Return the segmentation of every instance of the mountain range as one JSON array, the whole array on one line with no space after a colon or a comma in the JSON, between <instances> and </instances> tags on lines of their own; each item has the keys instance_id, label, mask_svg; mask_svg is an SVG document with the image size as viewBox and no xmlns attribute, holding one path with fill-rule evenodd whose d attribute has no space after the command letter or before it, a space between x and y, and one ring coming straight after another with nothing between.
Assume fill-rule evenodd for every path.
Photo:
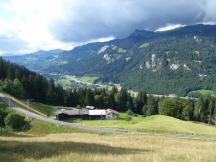
<instances>
[{"instance_id":1,"label":"mountain range","mask_svg":"<svg viewBox=\"0 0 216 162\"><path fill-rule=\"evenodd\" d=\"M181 96L185 96L191 91L203 89L212 90L216 90L216 26L212 25L204 25L200 24L198 25L186 26L172 30L161 32L138 30L134 31L131 35L123 39L117 39L107 42L102 42L92 43L77 47L70 51L55 50L51 51L39 51L35 53L18 56L12 56L4 57L8 60L23 65L32 70L45 74L55 74L80 76L87 75L99 77L101 81L106 82L118 83L129 89L136 90L145 90L149 93L165 95L170 94L175 94Z\"/></svg>"}]
</instances>

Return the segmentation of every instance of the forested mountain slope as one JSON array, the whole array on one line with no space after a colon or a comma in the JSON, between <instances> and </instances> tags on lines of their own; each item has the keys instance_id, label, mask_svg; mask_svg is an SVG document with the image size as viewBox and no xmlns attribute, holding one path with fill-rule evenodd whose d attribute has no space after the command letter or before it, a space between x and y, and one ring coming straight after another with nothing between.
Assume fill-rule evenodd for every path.
<instances>
[{"instance_id":1,"label":"forested mountain slope","mask_svg":"<svg viewBox=\"0 0 216 162\"><path fill-rule=\"evenodd\" d=\"M57 85L53 83L55 82L51 80L47 80L46 78L39 74L31 71L27 69L23 66L20 66L10 62L6 61L0 57L0 91L4 90L3 91L22 99L34 99L34 101L37 101L45 103L56 104L63 104L64 102L64 98L66 94L64 89Z\"/></svg>"},{"instance_id":2,"label":"forested mountain slope","mask_svg":"<svg viewBox=\"0 0 216 162\"><path fill-rule=\"evenodd\" d=\"M55 73L75 75L95 75L100 77L103 81L110 82L119 83L125 87L135 90L145 90L149 93L162 94L175 94L183 96L192 90L205 89L216 90L216 45L215 41L216 35L216 26L210 25L195 25L193 26L188 26L176 29L170 31L160 32L143 31L137 30L128 37L124 39L120 39L102 43L93 43L78 47L70 51L46 52L50 54L40 55L36 54L13 57L8 57L6 58L12 61L24 65L34 70L44 73Z\"/></svg>"}]
</instances>

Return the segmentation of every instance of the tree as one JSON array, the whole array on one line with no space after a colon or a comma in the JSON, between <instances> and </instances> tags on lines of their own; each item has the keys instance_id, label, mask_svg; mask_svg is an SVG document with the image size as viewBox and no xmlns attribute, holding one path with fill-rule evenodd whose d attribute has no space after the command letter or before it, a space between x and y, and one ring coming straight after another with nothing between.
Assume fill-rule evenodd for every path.
<instances>
[{"instance_id":1,"label":"tree","mask_svg":"<svg viewBox=\"0 0 216 162\"><path fill-rule=\"evenodd\" d=\"M134 113L140 114L144 114L143 111L144 106L147 104L147 96L146 92L142 91L141 92L140 91L135 99L135 105L133 109Z\"/></svg>"},{"instance_id":2,"label":"tree","mask_svg":"<svg viewBox=\"0 0 216 162\"><path fill-rule=\"evenodd\" d=\"M127 89L123 88L117 93L117 97L115 98L117 98L118 110L118 111L125 112L127 110L127 106L128 94Z\"/></svg>"},{"instance_id":3,"label":"tree","mask_svg":"<svg viewBox=\"0 0 216 162\"><path fill-rule=\"evenodd\" d=\"M147 104L145 106L145 112L142 113L146 113L147 116L154 115L158 114L158 101L156 101L156 100L151 94L149 97L148 95Z\"/></svg>"},{"instance_id":4,"label":"tree","mask_svg":"<svg viewBox=\"0 0 216 162\"><path fill-rule=\"evenodd\" d=\"M204 112L206 107L205 106L205 100L203 96L202 96L198 98L198 100L195 105L194 117L196 121L200 121L204 122L205 120L205 116Z\"/></svg>"},{"instance_id":5,"label":"tree","mask_svg":"<svg viewBox=\"0 0 216 162\"><path fill-rule=\"evenodd\" d=\"M22 84L17 77L16 79L14 79L13 85L14 89L12 90L15 92L13 92L15 96L19 98L23 98L25 96L25 92L24 88Z\"/></svg>"},{"instance_id":6,"label":"tree","mask_svg":"<svg viewBox=\"0 0 216 162\"><path fill-rule=\"evenodd\" d=\"M190 99L189 99L185 102L183 110L182 117L184 120L190 121L194 119L194 112L195 108L194 101Z\"/></svg>"},{"instance_id":7,"label":"tree","mask_svg":"<svg viewBox=\"0 0 216 162\"><path fill-rule=\"evenodd\" d=\"M55 99L57 99L57 95L56 94L54 80L51 80L49 84L47 93L46 98L48 103L51 104L57 104L57 100Z\"/></svg>"},{"instance_id":8,"label":"tree","mask_svg":"<svg viewBox=\"0 0 216 162\"><path fill-rule=\"evenodd\" d=\"M216 114L215 113L216 101L215 97L209 97L208 112L208 117L207 121L208 119L208 124L214 124L215 120L215 116Z\"/></svg>"},{"instance_id":9,"label":"tree","mask_svg":"<svg viewBox=\"0 0 216 162\"><path fill-rule=\"evenodd\" d=\"M164 115L170 116L181 119L182 115L182 103L177 99L175 99L167 98L159 102L159 114Z\"/></svg>"},{"instance_id":10,"label":"tree","mask_svg":"<svg viewBox=\"0 0 216 162\"><path fill-rule=\"evenodd\" d=\"M85 106L90 105L94 106L95 105L95 101L93 93L90 89L88 89L85 96L84 102Z\"/></svg>"},{"instance_id":11,"label":"tree","mask_svg":"<svg viewBox=\"0 0 216 162\"><path fill-rule=\"evenodd\" d=\"M12 80L7 79L6 78L3 82L2 88L5 92L13 94L14 89Z\"/></svg>"},{"instance_id":12,"label":"tree","mask_svg":"<svg viewBox=\"0 0 216 162\"><path fill-rule=\"evenodd\" d=\"M105 106L104 103L105 103L104 98L102 95L96 95L95 98L95 102L97 107L99 108L103 108Z\"/></svg>"},{"instance_id":13,"label":"tree","mask_svg":"<svg viewBox=\"0 0 216 162\"><path fill-rule=\"evenodd\" d=\"M5 118L4 121L7 127L12 129L13 130L20 130L24 128L27 124L28 122L24 119L26 118L16 113L12 112L13 113L9 113Z\"/></svg>"}]
</instances>

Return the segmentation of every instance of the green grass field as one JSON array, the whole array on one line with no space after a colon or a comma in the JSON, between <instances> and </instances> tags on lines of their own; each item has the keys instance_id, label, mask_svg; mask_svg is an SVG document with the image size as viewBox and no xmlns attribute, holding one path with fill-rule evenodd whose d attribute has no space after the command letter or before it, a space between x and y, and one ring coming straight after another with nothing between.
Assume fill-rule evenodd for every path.
<instances>
[{"instance_id":1,"label":"green grass field","mask_svg":"<svg viewBox=\"0 0 216 162\"><path fill-rule=\"evenodd\" d=\"M69 78L62 77L61 79L57 80L57 83L62 86L69 89L70 87L71 89L71 80L67 79Z\"/></svg>"},{"instance_id":2,"label":"green grass field","mask_svg":"<svg viewBox=\"0 0 216 162\"><path fill-rule=\"evenodd\" d=\"M117 128L133 130L152 132L162 132L181 133L185 134L204 135L212 135L212 136L216 135L216 127L200 123L199 123L184 121L171 117L159 115L155 115L155 116L144 117L138 116L140 117L133 117L132 121L129 122L123 119L115 120L103 120L102 122L102 126L105 127ZM93 126L100 126L101 122L100 120L76 120L72 122L79 123L84 125Z\"/></svg>"},{"instance_id":3,"label":"green grass field","mask_svg":"<svg viewBox=\"0 0 216 162\"><path fill-rule=\"evenodd\" d=\"M54 124L46 123L45 122L33 119L31 122L31 127L30 129L25 131L26 132L21 132L21 134L26 133L24 134L37 135L44 135L58 133L72 133L77 132L75 133L87 132L79 129L66 127L62 126L58 126Z\"/></svg>"},{"instance_id":4,"label":"green grass field","mask_svg":"<svg viewBox=\"0 0 216 162\"><path fill-rule=\"evenodd\" d=\"M21 107L37 114L44 116L46 116L46 114L42 113L42 112L37 110L37 108L32 107L30 103L30 105L27 105L26 101L18 99L8 94L4 93L5 96L12 101L17 105Z\"/></svg>"},{"instance_id":5,"label":"green grass field","mask_svg":"<svg viewBox=\"0 0 216 162\"><path fill-rule=\"evenodd\" d=\"M50 116L54 114L55 110L52 106L40 103L36 102L32 102L31 104L31 108L32 107L36 110L48 116Z\"/></svg>"},{"instance_id":6,"label":"green grass field","mask_svg":"<svg viewBox=\"0 0 216 162\"><path fill-rule=\"evenodd\" d=\"M93 76L83 76L78 78L81 82L85 82L94 83L97 79L98 81L99 77Z\"/></svg>"},{"instance_id":7,"label":"green grass field","mask_svg":"<svg viewBox=\"0 0 216 162\"><path fill-rule=\"evenodd\" d=\"M15 103L23 108L35 113L43 116L49 116L54 115L52 114L56 111L55 110L52 106L36 102L30 102L29 107L27 105L26 101L18 99L8 94L4 94L9 98Z\"/></svg>"},{"instance_id":8,"label":"green grass field","mask_svg":"<svg viewBox=\"0 0 216 162\"><path fill-rule=\"evenodd\" d=\"M216 97L216 94L211 90L195 90L197 91L192 91L188 93L188 97L189 96L194 94L200 96L200 95L207 96L205 95L212 96Z\"/></svg>"}]
</instances>

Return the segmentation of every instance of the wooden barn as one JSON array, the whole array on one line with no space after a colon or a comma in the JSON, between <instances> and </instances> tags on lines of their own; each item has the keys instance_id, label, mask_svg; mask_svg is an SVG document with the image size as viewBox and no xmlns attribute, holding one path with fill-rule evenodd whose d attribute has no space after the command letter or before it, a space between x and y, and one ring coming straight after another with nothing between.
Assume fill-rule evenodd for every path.
<instances>
[{"instance_id":1,"label":"wooden barn","mask_svg":"<svg viewBox=\"0 0 216 162\"><path fill-rule=\"evenodd\" d=\"M118 112L111 109L106 109L108 110L102 109L89 109L83 108L85 109L80 109L74 108L68 109L60 108L62 109L58 109L58 111L56 113L56 119L60 120L75 119L93 120L100 119L117 119L118 117Z\"/></svg>"}]
</instances>

